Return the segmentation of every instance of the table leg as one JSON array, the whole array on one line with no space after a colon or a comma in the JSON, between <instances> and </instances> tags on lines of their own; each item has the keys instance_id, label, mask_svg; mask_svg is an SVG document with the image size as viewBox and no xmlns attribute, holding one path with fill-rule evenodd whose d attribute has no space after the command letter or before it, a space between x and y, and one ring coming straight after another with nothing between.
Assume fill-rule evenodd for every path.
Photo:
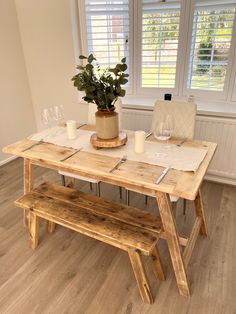
<instances>
[{"instance_id":1,"label":"table leg","mask_svg":"<svg viewBox=\"0 0 236 314\"><path fill-rule=\"evenodd\" d=\"M200 230L200 233L203 235L208 236L208 233L206 221L204 211L202 199L201 191L199 190L195 200L194 202L195 204L195 208L196 216L198 216L202 218L202 222Z\"/></svg>"},{"instance_id":2,"label":"table leg","mask_svg":"<svg viewBox=\"0 0 236 314\"><path fill-rule=\"evenodd\" d=\"M30 160L25 158L24 161L24 194L28 193L29 192L33 189L33 166L30 161ZM28 227L29 225L29 212L26 208L24 211L24 213L23 222L25 227Z\"/></svg>"},{"instance_id":3,"label":"table leg","mask_svg":"<svg viewBox=\"0 0 236 314\"><path fill-rule=\"evenodd\" d=\"M171 207L170 199L168 194L161 192L157 192L156 196L162 222L165 234L165 238L167 242L172 262L180 294L184 296L190 296L190 290L187 276L185 266L183 259L180 243L176 226Z\"/></svg>"}]
</instances>

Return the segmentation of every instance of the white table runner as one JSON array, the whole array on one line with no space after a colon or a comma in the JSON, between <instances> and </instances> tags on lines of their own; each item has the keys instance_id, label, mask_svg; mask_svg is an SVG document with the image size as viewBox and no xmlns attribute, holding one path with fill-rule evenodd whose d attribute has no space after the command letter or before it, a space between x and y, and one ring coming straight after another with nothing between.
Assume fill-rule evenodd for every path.
<instances>
[{"instance_id":1,"label":"white table runner","mask_svg":"<svg viewBox=\"0 0 236 314\"><path fill-rule=\"evenodd\" d=\"M128 134L128 141L126 145L120 147L105 149L105 148L98 150L93 147L90 142L90 138L94 131L80 130L82 129L77 130L77 137L73 140L69 140L67 137L67 132L65 127L53 127L33 135L29 138L37 141L42 140L46 142L62 146L78 149L82 147L82 151L94 153L100 155L104 155L121 158L122 156L126 155L128 160L138 161L165 167L170 166L174 169L185 171L196 171L207 153L207 148L200 148L183 146L179 147L174 144L168 143L145 141L145 152L141 154L134 153L134 133L132 132Z\"/></svg>"}]
</instances>

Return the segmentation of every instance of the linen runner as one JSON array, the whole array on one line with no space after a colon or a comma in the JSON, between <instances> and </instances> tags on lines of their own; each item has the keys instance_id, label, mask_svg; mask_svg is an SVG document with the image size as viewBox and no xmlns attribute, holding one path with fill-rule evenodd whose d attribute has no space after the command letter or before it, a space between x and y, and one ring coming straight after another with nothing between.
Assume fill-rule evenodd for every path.
<instances>
[{"instance_id":1,"label":"linen runner","mask_svg":"<svg viewBox=\"0 0 236 314\"><path fill-rule=\"evenodd\" d=\"M43 140L45 142L76 149L82 148L82 151L93 153L95 154L121 158L122 156L126 155L128 160L132 160L165 167L169 166L173 169L185 171L197 171L207 152L207 148L200 148L185 146L181 146L179 147L175 144L167 142L150 141L146 140L145 145L145 152L140 154L134 152L134 131L125 131L128 136L127 144L123 146L115 148L103 148L98 150L93 147L90 142L90 138L94 131L89 131L80 129L75 131L78 133L76 139L70 140L67 137L67 131L65 127L56 126L35 134L28 138L37 141Z\"/></svg>"}]
</instances>

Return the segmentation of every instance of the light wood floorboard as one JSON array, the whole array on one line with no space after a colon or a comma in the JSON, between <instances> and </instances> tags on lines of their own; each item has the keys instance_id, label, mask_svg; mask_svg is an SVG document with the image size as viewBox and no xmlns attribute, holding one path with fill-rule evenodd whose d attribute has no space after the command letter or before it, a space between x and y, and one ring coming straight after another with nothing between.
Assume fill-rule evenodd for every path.
<instances>
[{"instance_id":1,"label":"light wood floorboard","mask_svg":"<svg viewBox=\"0 0 236 314\"><path fill-rule=\"evenodd\" d=\"M18 159L0 168L0 313L15 313L19 314L38 313L86 313L90 314L137 313L169 313L214 314L223 313L236 314L236 187L205 182L203 186L203 199L206 209L207 220L209 229L209 238L199 237L194 252L189 264L188 273L191 282L192 298L184 298L179 295L165 241L160 241L160 251L167 274L167 281L160 283L153 273L150 259L144 258L147 272L155 299L154 305L144 304L141 299L132 270L127 253L59 226L53 235L46 233L46 226L45 222L40 222L40 243L38 248L34 251L30 249L27 232L22 223L22 210L14 206L13 201L23 193L23 166L22 161ZM188 233L194 220L193 204L188 201L186 217L182 215L181 200L177 207L177 219L179 231L183 234ZM131 192L131 205L144 208L153 212L157 212L156 201L150 198L146 207L144 196ZM37 168L36 175L37 184L44 181L60 182L60 176L55 172ZM101 195L119 202L119 188L107 185L101 184ZM77 181L77 187L83 191L89 192L89 184Z\"/></svg>"}]
</instances>

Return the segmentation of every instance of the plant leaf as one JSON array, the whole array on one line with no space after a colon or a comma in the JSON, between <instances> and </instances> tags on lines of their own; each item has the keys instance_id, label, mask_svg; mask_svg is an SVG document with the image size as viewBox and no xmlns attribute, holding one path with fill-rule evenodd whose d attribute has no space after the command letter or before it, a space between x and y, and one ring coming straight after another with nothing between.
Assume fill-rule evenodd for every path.
<instances>
[{"instance_id":1,"label":"plant leaf","mask_svg":"<svg viewBox=\"0 0 236 314\"><path fill-rule=\"evenodd\" d=\"M127 70L127 65L126 64L122 64L121 67L120 67L123 72Z\"/></svg>"},{"instance_id":2,"label":"plant leaf","mask_svg":"<svg viewBox=\"0 0 236 314\"><path fill-rule=\"evenodd\" d=\"M80 65L76 65L78 66L76 68L80 70L84 70L84 67Z\"/></svg>"},{"instance_id":3,"label":"plant leaf","mask_svg":"<svg viewBox=\"0 0 236 314\"><path fill-rule=\"evenodd\" d=\"M88 57L88 62L91 63L95 60L97 59L95 58L94 58L93 54L90 54Z\"/></svg>"},{"instance_id":4,"label":"plant leaf","mask_svg":"<svg viewBox=\"0 0 236 314\"><path fill-rule=\"evenodd\" d=\"M124 97L126 93L126 92L123 88L119 93L118 95L121 97Z\"/></svg>"},{"instance_id":5,"label":"plant leaf","mask_svg":"<svg viewBox=\"0 0 236 314\"><path fill-rule=\"evenodd\" d=\"M124 78L120 78L122 79L119 79L119 83L122 85L126 84L128 81L128 80Z\"/></svg>"},{"instance_id":6,"label":"plant leaf","mask_svg":"<svg viewBox=\"0 0 236 314\"><path fill-rule=\"evenodd\" d=\"M96 90L96 87L94 86L90 86L86 88L86 91L91 92L92 92Z\"/></svg>"},{"instance_id":7,"label":"plant leaf","mask_svg":"<svg viewBox=\"0 0 236 314\"><path fill-rule=\"evenodd\" d=\"M111 93L108 93L107 96L108 99L112 101L113 100L115 99L115 95Z\"/></svg>"},{"instance_id":8,"label":"plant leaf","mask_svg":"<svg viewBox=\"0 0 236 314\"><path fill-rule=\"evenodd\" d=\"M91 71L93 70L94 66L91 64L87 64L86 66L86 70Z\"/></svg>"},{"instance_id":9,"label":"plant leaf","mask_svg":"<svg viewBox=\"0 0 236 314\"><path fill-rule=\"evenodd\" d=\"M115 68L120 71L122 71L122 64L117 64Z\"/></svg>"}]
</instances>

